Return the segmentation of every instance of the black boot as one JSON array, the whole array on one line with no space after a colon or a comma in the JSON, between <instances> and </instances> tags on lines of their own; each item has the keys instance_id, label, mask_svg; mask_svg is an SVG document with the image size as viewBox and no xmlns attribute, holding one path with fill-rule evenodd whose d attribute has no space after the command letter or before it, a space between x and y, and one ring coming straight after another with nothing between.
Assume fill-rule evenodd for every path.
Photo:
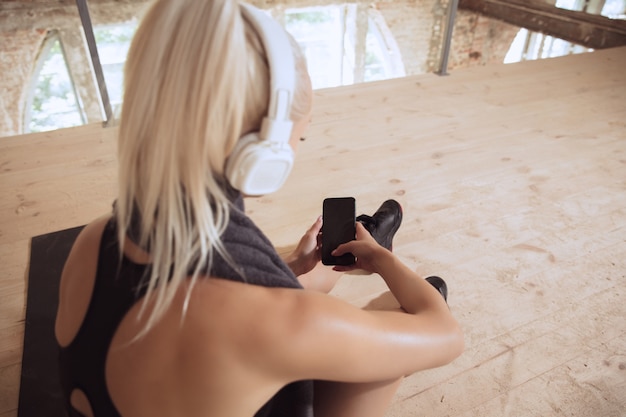
<instances>
[{"instance_id":1,"label":"black boot","mask_svg":"<svg viewBox=\"0 0 626 417\"><path fill-rule=\"evenodd\" d=\"M446 302L447 302L448 291L446 282L441 278L437 276L431 276L426 278L426 282L427 280L443 297Z\"/></svg>"},{"instance_id":2,"label":"black boot","mask_svg":"<svg viewBox=\"0 0 626 417\"><path fill-rule=\"evenodd\" d=\"M402 206L396 201L391 199L384 202L372 216L364 215L360 215L355 220L361 222L379 244L389 250L392 250L392 240L402 221Z\"/></svg>"}]
</instances>

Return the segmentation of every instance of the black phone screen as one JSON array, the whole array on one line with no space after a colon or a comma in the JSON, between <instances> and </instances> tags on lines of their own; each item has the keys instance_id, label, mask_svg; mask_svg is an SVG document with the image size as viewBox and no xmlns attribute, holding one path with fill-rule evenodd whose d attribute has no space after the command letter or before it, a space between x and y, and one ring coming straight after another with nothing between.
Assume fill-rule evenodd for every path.
<instances>
[{"instance_id":1,"label":"black phone screen","mask_svg":"<svg viewBox=\"0 0 626 417\"><path fill-rule=\"evenodd\" d=\"M326 265L350 265L355 263L355 257L350 253L344 254L338 257L332 256L331 252L341 244L355 239L356 230L355 227L355 199L352 197L343 197L339 198L326 198L323 202L322 253L322 263Z\"/></svg>"}]
</instances>

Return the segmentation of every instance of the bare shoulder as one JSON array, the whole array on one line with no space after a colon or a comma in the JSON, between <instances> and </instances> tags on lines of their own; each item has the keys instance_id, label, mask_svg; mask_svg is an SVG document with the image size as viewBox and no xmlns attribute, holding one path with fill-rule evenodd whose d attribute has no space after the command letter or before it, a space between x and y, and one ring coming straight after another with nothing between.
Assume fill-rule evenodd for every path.
<instances>
[{"instance_id":1,"label":"bare shoulder","mask_svg":"<svg viewBox=\"0 0 626 417\"><path fill-rule=\"evenodd\" d=\"M418 316L401 312L365 311L332 296L313 291L262 287L211 278L206 285L198 285L190 304L189 317L195 328L194 336L211 338L220 333L220 343L228 343L247 367L264 369L281 383L303 379L321 379L360 382L377 381L396 377L447 363L460 354L460 333L454 319L449 323L436 323L427 316ZM206 344L216 343L214 339Z\"/></svg>"},{"instance_id":2,"label":"bare shoulder","mask_svg":"<svg viewBox=\"0 0 626 417\"><path fill-rule=\"evenodd\" d=\"M97 258L97 253L99 249L102 234L106 225L111 218L111 215L107 214L98 218L86 225L77 237L75 241L67 261L67 266L72 266L72 262L75 262L80 259L78 255L93 255Z\"/></svg>"},{"instance_id":3,"label":"bare shoulder","mask_svg":"<svg viewBox=\"0 0 626 417\"><path fill-rule=\"evenodd\" d=\"M57 340L61 346L66 346L73 340L82 322L90 301L95 279L100 243L103 231L111 215L107 215L97 219L85 226L76 239L65 263L61 278L59 296L59 304L55 326L55 332Z\"/></svg>"}]
</instances>

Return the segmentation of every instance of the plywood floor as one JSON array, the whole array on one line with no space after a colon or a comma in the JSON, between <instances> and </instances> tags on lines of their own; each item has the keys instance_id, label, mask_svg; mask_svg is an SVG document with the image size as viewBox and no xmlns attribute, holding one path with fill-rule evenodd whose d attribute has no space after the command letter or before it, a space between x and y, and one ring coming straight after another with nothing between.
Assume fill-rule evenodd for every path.
<instances>
[{"instance_id":1,"label":"plywood floor","mask_svg":"<svg viewBox=\"0 0 626 417\"><path fill-rule=\"evenodd\" d=\"M318 91L313 122L306 140L301 143L295 171L284 189L274 195L247 202L250 213L279 248L291 245L320 212L323 197L349 195L356 197L358 212L372 213L386 198L395 198L404 205L405 218L394 244L396 253L423 275L437 274L447 279L450 289L450 306L466 331L466 352L452 364L405 378L387 416L450 416L469 417L536 416L626 417L626 144L626 48L564 58L458 71L447 77L428 75ZM17 416L29 241L32 236L83 224L109 209L116 187L114 131L96 125L0 140L0 417ZM385 296L385 289L378 276L344 275L333 293L361 306Z\"/></svg>"}]
</instances>

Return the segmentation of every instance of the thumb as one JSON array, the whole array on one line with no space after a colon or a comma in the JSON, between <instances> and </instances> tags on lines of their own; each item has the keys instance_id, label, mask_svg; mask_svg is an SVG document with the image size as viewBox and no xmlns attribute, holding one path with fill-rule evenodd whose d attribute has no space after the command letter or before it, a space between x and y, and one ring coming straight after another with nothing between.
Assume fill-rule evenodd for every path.
<instances>
[{"instance_id":1,"label":"thumb","mask_svg":"<svg viewBox=\"0 0 626 417\"><path fill-rule=\"evenodd\" d=\"M356 235L357 241L372 235L369 232L361 222L357 221L356 224Z\"/></svg>"}]
</instances>

